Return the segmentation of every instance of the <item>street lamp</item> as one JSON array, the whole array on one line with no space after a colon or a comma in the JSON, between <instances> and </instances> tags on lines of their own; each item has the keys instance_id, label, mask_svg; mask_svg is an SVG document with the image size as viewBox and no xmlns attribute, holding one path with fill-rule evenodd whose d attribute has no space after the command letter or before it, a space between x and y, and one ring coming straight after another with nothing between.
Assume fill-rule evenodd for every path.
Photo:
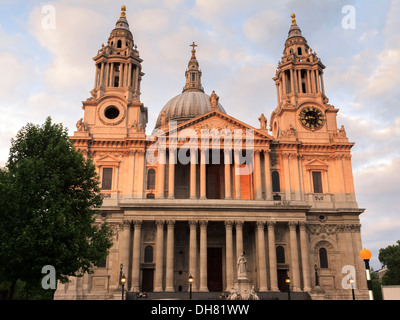
<instances>
[{"instance_id":1,"label":"street lamp","mask_svg":"<svg viewBox=\"0 0 400 320\"><path fill-rule=\"evenodd\" d=\"M374 300L373 296L372 285L370 270L369 261L372 255L370 251L368 249L364 249L360 251L360 257L364 260L366 272L367 281L367 285L369 292L369 296L370 300Z\"/></svg>"},{"instance_id":2,"label":"street lamp","mask_svg":"<svg viewBox=\"0 0 400 320\"><path fill-rule=\"evenodd\" d=\"M192 300L192 286L193 280L194 280L192 276L190 275L188 279L190 290L190 296L189 300Z\"/></svg>"},{"instance_id":3,"label":"street lamp","mask_svg":"<svg viewBox=\"0 0 400 320\"><path fill-rule=\"evenodd\" d=\"M122 300L124 300L124 286L126 282L126 278L123 274L121 278L120 282L121 280L122 290Z\"/></svg>"},{"instance_id":4,"label":"street lamp","mask_svg":"<svg viewBox=\"0 0 400 320\"><path fill-rule=\"evenodd\" d=\"M290 284L291 280L288 276L285 280L286 283L288 287L288 300L291 300L290 293Z\"/></svg>"},{"instance_id":5,"label":"street lamp","mask_svg":"<svg viewBox=\"0 0 400 320\"><path fill-rule=\"evenodd\" d=\"M355 280L351 277L349 280L352 290L352 297L354 301L355 299L355 295L354 288Z\"/></svg>"},{"instance_id":6,"label":"street lamp","mask_svg":"<svg viewBox=\"0 0 400 320\"><path fill-rule=\"evenodd\" d=\"M124 286L126 282L126 278L123 274L123 265L121 262L120 269L119 282L122 286L122 300L124 300Z\"/></svg>"}]
</instances>

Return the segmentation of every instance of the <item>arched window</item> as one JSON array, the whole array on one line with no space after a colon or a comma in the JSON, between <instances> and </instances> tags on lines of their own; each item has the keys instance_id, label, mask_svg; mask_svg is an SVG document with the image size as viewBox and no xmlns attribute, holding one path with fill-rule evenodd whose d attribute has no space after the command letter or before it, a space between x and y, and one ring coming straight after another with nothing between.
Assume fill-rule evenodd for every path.
<instances>
[{"instance_id":1,"label":"arched window","mask_svg":"<svg viewBox=\"0 0 400 320\"><path fill-rule=\"evenodd\" d=\"M284 248L282 246L278 246L277 248L276 246L276 255L277 263L285 263L285 255Z\"/></svg>"},{"instance_id":2,"label":"arched window","mask_svg":"<svg viewBox=\"0 0 400 320\"><path fill-rule=\"evenodd\" d=\"M155 188L155 170L153 169L149 169L147 175L147 189L150 190L154 190Z\"/></svg>"},{"instance_id":3,"label":"arched window","mask_svg":"<svg viewBox=\"0 0 400 320\"><path fill-rule=\"evenodd\" d=\"M320 268L328 268L328 259L327 252L326 248L320 248L319 251L320 264Z\"/></svg>"},{"instance_id":4,"label":"arched window","mask_svg":"<svg viewBox=\"0 0 400 320\"><path fill-rule=\"evenodd\" d=\"M298 55L302 55L302 50L300 46L298 49Z\"/></svg>"},{"instance_id":5,"label":"arched window","mask_svg":"<svg viewBox=\"0 0 400 320\"><path fill-rule=\"evenodd\" d=\"M117 44L117 48L121 48L122 46L122 41L120 40L118 40Z\"/></svg>"},{"instance_id":6,"label":"arched window","mask_svg":"<svg viewBox=\"0 0 400 320\"><path fill-rule=\"evenodd\" d=\"M152 263L153 261L153 247L149 245L145 247L144 254L144 262L147 263Z\"/></svg>"},{"instance_id":7,"label":"arched window","mask_svg":"<svg viewBox=\"0 0 400 320\"><path fill-rule=\"evenodd\" d=\"M279 172L277 171L273 171L272 174L272 191L275 192L280 192L280 183Z\"/></svg>"}]
</instances>

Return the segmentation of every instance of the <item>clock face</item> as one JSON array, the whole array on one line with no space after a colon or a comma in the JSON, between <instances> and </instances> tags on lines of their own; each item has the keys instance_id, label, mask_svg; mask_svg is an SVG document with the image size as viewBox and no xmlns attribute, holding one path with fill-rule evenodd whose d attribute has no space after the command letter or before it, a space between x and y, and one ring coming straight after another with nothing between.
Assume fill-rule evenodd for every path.
<instances>
[{"instance_id":1,"label":"clock face","mask_svg":"<svg viewBox=\"0 0 400 320\"><path fill-rule=\"evenodd\" d=\"M303 126L304 126L309 129L313 130L318 129L322 127L325 121L325 117L322 112L318 109L314 107L306 107L301 111L300 116L300 120Z\"/></svg>"}]
</instances>

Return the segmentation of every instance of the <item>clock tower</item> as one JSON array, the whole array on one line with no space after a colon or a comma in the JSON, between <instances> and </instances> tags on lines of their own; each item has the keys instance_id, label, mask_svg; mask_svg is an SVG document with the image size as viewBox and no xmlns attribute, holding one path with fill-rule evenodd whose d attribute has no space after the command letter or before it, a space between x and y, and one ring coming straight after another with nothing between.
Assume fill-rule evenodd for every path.
<instances>
[{"instance_id":1,"label":"clock tower","mask_svg":"<svg viewBox=\"0 0 400 320\"><path fill-rule=\"evenodd\" d=\"M348 141L344 127L338 128L336 115L339 110L330 104L325 92L323 76L325 67L316 53L311 49L297 24L295 14L291 14L292 20L282 57L278 64L274 80L276 85L277 93L277 105L270 118L270 128L275 141L271 149L271 155L279 174L285 176L285 193L279 197L288 201L298 201L307 200L317 207L356 208L357 204L355 200L350 151L354 144Z\"/></svg>"},{"instance_id":2,"label":"clock tower","mask_svg":"<svg viewBox=\"0 0 400 320\"><path fill-rule=\"evenodd\" d=\"M292 20L288 35L283 52L283 56L277 67L276 75L273 79L275 82L277 90L277 106L272 114L270 124L273 135L277 140L283 137L292 136L303 141L321 141L328 142L330 135L337 132L336 114L338 110L328 103L328 99L325 93L323 77L323 71L325 67L316 53L311 49L297 24L294 13L292 15Z\"/></svg>"}]
</instances>

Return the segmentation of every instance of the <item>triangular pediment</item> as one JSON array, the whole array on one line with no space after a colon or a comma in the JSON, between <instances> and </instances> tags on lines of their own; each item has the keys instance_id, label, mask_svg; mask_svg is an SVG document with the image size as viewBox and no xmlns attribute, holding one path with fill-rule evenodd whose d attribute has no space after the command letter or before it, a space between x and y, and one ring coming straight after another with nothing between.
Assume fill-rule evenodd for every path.
<instances>
[{"instance_id":1,"label":"triangular pediment","mask_svg":"<svg viewBox=\"0 0 400 320\"><path fill-rule=\"evenodd\" d=\"M115 157L111 155L100 155L100 157L96 159L95 160L96 164L99 165L112 165L120 162L120 160Z\"/></svg>"},{"instance_id":2,"label":"triangular pediment","mask_svg":"<svg viewBox=\"0 0 400 320\"><path fill-rule=\"evenodd\" d=\"M179 133L186 129L193 130L199 138L206 130L212 134L217 133L225 134L230 132L233 135L241 130L243 138L245 138L247 129L253 132L255 140L271 140L274 138L268 134L266 130L257 129L235 118L217 110L214 110L187 121L176 126L175 128L170 124L163 128L166 136L168 136L174 133Z\"/></svg>"},{"instance_id":3,"label":"triangular pediment","mask_svg":"<svg viewBox=\"0 0 400 320\"><path fill-rule=\"evenodd\" d=\"M314 159L316 160L312 160L305 164L305 165L307 169L316 170L326 170L328 166L325 162L321 161L322 160Z\"/></svg>"}]
</instances>

